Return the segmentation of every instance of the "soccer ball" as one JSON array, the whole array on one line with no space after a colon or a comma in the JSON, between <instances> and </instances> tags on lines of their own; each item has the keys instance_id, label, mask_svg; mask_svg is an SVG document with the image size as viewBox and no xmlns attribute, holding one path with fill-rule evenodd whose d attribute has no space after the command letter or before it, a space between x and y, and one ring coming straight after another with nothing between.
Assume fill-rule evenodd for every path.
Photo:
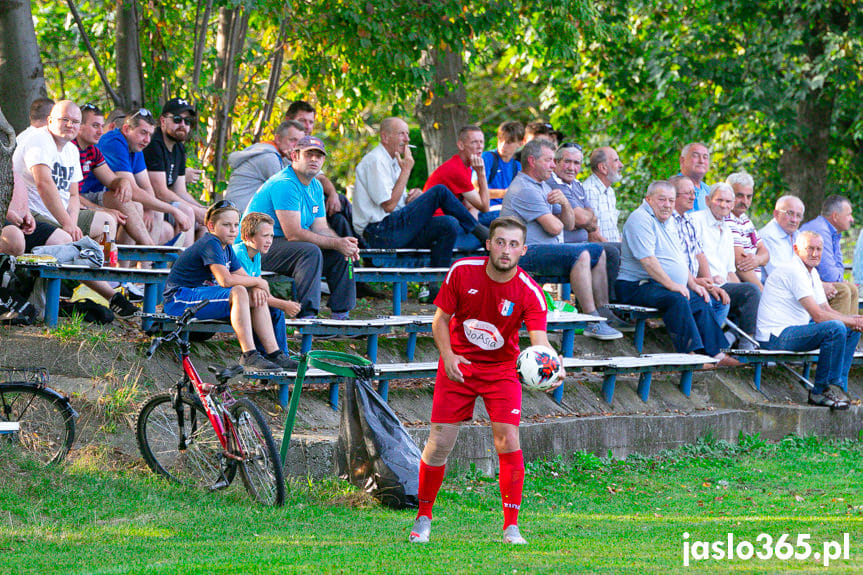
<instances>
[{"instance_id":1,"label":"soccer ball","mask_svg":"<svg viewBox=\"0 0 863 575\"><path fill-rule=\"evenodd\" d=\"M519 378L523 386L528 389L544 391L556 385L559 378L561 366L561 361L557 353L549 347L538 345L526 348L519 354L516 366Z\"/></svg>"}]
</instances>

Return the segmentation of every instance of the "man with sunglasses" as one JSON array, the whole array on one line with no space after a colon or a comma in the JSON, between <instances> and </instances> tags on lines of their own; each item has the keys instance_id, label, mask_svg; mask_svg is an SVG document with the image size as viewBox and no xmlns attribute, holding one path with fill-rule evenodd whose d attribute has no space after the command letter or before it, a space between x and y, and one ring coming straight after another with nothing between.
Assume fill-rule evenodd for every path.
<instances>
[{"instance_id":1,"label":"man with sunglasses","mask_svg":"<svg viewBox=\"0 0 863 575\"><path fill-rule=\"evenodd\" d=\"M188 139L196 121L196 110L186 99L174 98L166 101L159 119L159 124L143 153L149 179L156 195L164 201L190 209L194 214L197 226L203 226L207 208L200 203L186 191L186 153L184 144Z\"/></svg>"},{"instance_id":2,"label":"man with sunglasses","mask_svg":"<svg viewBox=\"0 0 863 575\"><path fill-rule=\"evenodd\" d=\"M784 195L777 200L773 212L773 219L758 232L767 248L769 255L769 260L764 267L762 281L764 281L775 268L782 265L793 261L795 255L794 246L805 212L805 206L800 199L792 195Z\"/></svg>"}]
</instances>

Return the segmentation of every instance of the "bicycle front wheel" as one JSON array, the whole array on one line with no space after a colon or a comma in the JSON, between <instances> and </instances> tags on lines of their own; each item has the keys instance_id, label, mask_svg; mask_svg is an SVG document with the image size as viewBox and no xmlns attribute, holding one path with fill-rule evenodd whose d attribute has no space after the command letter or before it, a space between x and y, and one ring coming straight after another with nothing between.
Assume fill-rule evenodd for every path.
<instances>
[{"instance_id":1,"label":"bicycle front wheel","mask_svg":"<svg viewBox=\"0 0 863 575\"><path fill-rule=\"evenodd\" d=\"M239 464L240 472L246 488L255 501L269 505L282 506L285 499L285 485L281 459L268 425L258 407L246 397L235 402L231 409L235 427L234 440L239 444L234 446L235 454L241 457Z\"/></svg>"},{"instance_id":2,"label":"bicycle front wheel","mask_svg":"<svg viewBox=\"0 0 863 575\"><path fill-rule=\"evenodd\" d=\"M230 484L235 474L235 464L226 458L220 442L208 418L203 406L198 399L185 392L177 396L176 392L161 392L151 397L144 405L139 413L136 428L136 437L141 454L152 471L178 483L212 489L224 488Z\"/></svg>"},{"instance_id":3,"label":"bicycle front wheel","mask_svg":"<svg viewBox=\"0 0 863 575\"><path fill-rule=\"evenodd\" d=\"M0 384L0 422L17 424L18 430L0 434L0 441L11 441L47 464L60 462L67 454L74 440L75 434L74 412L64 398L51 390L44 389L35 384L14 383Z\"/></svg>"}]
</instances>

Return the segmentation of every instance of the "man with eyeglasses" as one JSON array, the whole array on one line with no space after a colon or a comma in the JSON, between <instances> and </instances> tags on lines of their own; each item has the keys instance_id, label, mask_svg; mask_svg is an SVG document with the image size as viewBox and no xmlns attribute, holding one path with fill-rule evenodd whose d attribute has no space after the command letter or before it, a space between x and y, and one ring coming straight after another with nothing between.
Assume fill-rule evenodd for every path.
<instances>
[{"instance_id":1,"label":"man with eyeglasses","mask_svg":"<svg viewBox=\"0 0 863 575\"><path fill-rule=\"evenodd\" d=\"M184 142L187 141L196 121L196 111L189 102L181 98L174 98L166 101L159 119L159 124L143 153L149 179L156 196L165 201L191 210L202 233L207 209L186 190L186 154Z\"/></svg>"},{"instance_id":2,"label":"man with eyeglasses","mask_svg":"<svg viewBox=\"0 0 863 575\"><path fill-rule=\"evenodd\" d=\"M821 215L801 226L801 231L806 230L813 231L819 234L823 241L823 250L821 260L818 266L818 272L824 284L824 289L831 307L840 313L848 315L856 315L859 306L857 285L852 282L844 281L845 268L840 244L844 232L848 231L854 222L851 203L846 197L839 195L832 195L826 198L822 206Z\"/></svg>"},{"instance_id":3,"label":"man with eyeglasses","mask_svg":"<svg viewBox=\"0 0 863 575\"><path fill-rule=\"evenodd\" d=\"M161 245L169 242L179 245L192 245L194 238L183 238L179 235L193 228L194 221L191 209L173 205L157 197L151 185L143 155L143 150L149 144L157 123L151 112L143 107L124 116L120 127L105 133L99 140L97 147L104 157L109 168L119 177L126 179L132 187L132 200L141 204L144 209L144 219L154 244ZM107 190L104 185L93 173L83 181L82 194L101 194ZM167 214L173 218L173 225L164 219Z\"/></svg>"},{"instance_id":4,"label":"man with eyeglasses","mask_svg":"<svg viewBox=\"0 0 863 575\"><path fill-rule=\"evenodd\" d=\"M102 234L106 224L112 237L116 234L117 222L112 215L105 212L81 209L79 193L79 187L82 175L78 149L72 142L78 134L81 124L81 111L74 102L63 100L54 105L49 116L47 126L38 129L15 149L13 156L13 169L20 177L28 191L28 206L36 222L48 224L55 229L49 233L42 234L39 229L25 236L27 252L40 245L69 243L80 240L86 235L95 239ZM117 293L104 282L84 282L108 300L112 311L121 317L131 317L138 310L121 294Z\"/></svg>"},{"instance_id":5,"label":"man with eyeglasses","mask_svg":"<svg viewBox=\"0 0 863 575\"><path fill-rule=\"evenodd\" d=\"M82 122L78 135L74 141L79 151L83 180L94 177L106 188L102 193L81 194L81 204L89 209L106 211L115 217L122 227L118 232L117 240L123 244L134 243L145 245L152 245L153 241L143 219L143 208L141 204L132 200L132 187L128 180L117 176L107 163L101 152L96 146L103 134L104 118L99 108L91 102L81 106Z\"/></svg>"},{"instance_id":6,"label":"man with eyeglasses","mask_svg":"<svg viewBox=\"0 0 863 575\"><path fill-rule=\"evenodd\" d=\"M767 247L769 254L769 260L764 267L762 281L764 281L775 268L786 263L792 262L795 254L793 247L797 237L799 227L803 220L805 209L803 202L794 195L784 195L777 200L773 212L773 219L758 232Z\"/></svg>"}]
</instances>

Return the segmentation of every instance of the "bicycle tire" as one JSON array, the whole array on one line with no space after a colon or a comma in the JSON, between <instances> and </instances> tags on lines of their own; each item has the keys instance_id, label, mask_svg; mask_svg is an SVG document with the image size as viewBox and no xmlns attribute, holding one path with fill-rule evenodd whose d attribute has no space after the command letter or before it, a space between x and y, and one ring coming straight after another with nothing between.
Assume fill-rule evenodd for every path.
<instances>
[{"instance_id":1,"label":"bicycle tire","mask_svg":"<svg viewBox=\"0 0 863 575\"><path fill-rule=\"evenodd\" d=\"M75 437L75 413L68 401L53 390L41 387L37 384L21 382L0 383L0 422L18 423L20 427L16 432L0 434L0 439L16 443L46 464L58 463L64 459L72 445Z\"/></svg>"},{"instance_id":2,"label":"bicycle tire","mask_svg":"<svg viewBox=\"0 0 863 575\"><path fill-rule=\"evenodd\" d=\"M280 455L266 420L258 407L249 398L241 398L231 408L231 414L234 418L235 432L232 440L239 441L239 445L234 446L237 455L242 455L242 460L237 463L247 492L257 501L266 505L279 506L283 505L285 500L285 484Z\"/></svg>"},{"instance_id":3,"label":"bicycle tire","mask_svg":"<svg viewBox=\"0 0 863 575\"><path fill-rule=\"evenodd\" d=\"M144 404L138 416L136 427L136 439L143 458L152 471L176 483L214 490L226 487L233 481L237 465L225 456L220 442L199 399L184 391L179 396L179 404L175 407L176 390L156 393ZM182 435L180 429L180 417L182 417ZM181 450L181 440L185 447Z\"/></svg>"}]
</instances>

